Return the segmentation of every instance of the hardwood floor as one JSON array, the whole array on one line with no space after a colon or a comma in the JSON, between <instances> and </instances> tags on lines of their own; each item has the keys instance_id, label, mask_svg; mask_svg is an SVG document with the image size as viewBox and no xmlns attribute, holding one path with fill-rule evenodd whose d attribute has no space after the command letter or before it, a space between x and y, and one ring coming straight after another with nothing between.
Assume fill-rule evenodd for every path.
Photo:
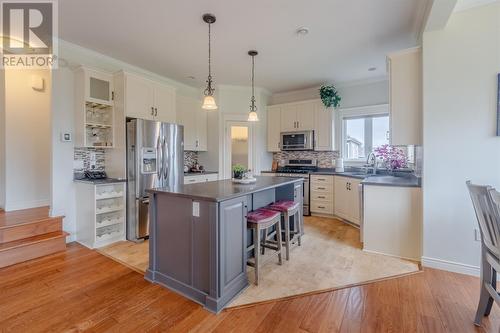
<instances>
[{"instance_id":1,"label":"hardwood floor","mask_svg":"<svg viewBox=\"0 0 500 333\"><path fill-rule=\"evenodd\" d=\"M500 332L500 310L495 304L491 316L484 319L484 327L476 328L472 323L478 298L479 280L473 277L436 270L427 269L422 273L352 288L225 311L218 315L211 314L195 303L166 289L151 284L144 280L142 275L96 252L75 244L70 244L64 252L0 269L0 331L23 332L69 331L116 332L141 332L146 331L167 332L392 332Z\"/></svg>"}]
</instances>

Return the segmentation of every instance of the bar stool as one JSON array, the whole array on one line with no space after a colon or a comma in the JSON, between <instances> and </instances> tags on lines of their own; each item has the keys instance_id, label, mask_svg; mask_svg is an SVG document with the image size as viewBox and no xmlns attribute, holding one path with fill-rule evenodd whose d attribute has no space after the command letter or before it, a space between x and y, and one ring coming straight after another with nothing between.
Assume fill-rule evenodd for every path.
<instances>
[{"instance_id":1,"label":"bar stool","mask_svg":"<svg viewBox=\"0 0 500 333\"><path fill-rule=\"evenodd\" d=\"M289 260L290 245L297 240L298 246L301 246L302 224L302 213L300 209L300 203L289 200L281 200L270 204L267 208L281 213L282 218L283 217L285 228L285 238L286 260ZM290 219L292 216L294 217L293 222L294 224L293 231L290 230Z\"/></svg>"},{"instance_id":2,"label":"bar stool","mask_svg":"<svg viewBox=\"0 0 500 333\"><path fill-rule=\"evenodd\" d=\"M282 265L282 256L281 252L282 250L281 227L281 217L279 212L263 208L260 208L247 214L247 228L252 229L253 231L253 244L247 248L247 251L254 249L254 262L247 261L247 265L251 266L255 268L255 284L258 285L259 279L259 269L265 262L261 262L260 258L261 254L260 247L267 248L275 250L279 260L279 265ZM275 247L266 243L265 244L261 244L260 232L264 230L267 235L267 229L276 225L278 240ZM266 262L272 259L270 256Z\"/></svg>"}]
</instances>

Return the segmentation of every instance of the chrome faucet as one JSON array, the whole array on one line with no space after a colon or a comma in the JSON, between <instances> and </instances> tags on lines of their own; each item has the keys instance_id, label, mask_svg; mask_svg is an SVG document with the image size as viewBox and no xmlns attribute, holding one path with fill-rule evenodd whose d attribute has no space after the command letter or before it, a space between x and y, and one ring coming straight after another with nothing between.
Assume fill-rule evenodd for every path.
<instances>
[{"instance_id":1,"label":"chrome faucet","mask_svg":"<svg viewBox=\"0 0 500 333\"><path fill-rule=\"evenodd\" d=\"M372 152L368 155L366 163L367 167L371 167L373 175L375 175L377 172L377 158L374 152Z\"/></svg>"}]
</instances>

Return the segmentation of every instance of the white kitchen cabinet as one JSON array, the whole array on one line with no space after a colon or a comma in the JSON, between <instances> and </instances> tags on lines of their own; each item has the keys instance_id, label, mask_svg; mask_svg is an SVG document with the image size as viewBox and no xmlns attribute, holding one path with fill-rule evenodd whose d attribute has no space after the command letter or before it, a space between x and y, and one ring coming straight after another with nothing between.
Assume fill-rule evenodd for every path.
<instances>
[{"instance_id":1,"label":"white kitchen cabinet","mask_svg":"<svg viewBox=\"0 0 500 333\"><path fill-rule=\"evenodd\" d=\"M310 180L310 209L311 213L315 214L326 215L334 215L334 195L335 197L334 188L334 176L328 175L311 175Z\"/></svg>"},{"instance_id":2,"label":"white kitchen cabinet","mask_svg":"<svg viewBox=\"0 0 500 333\"><path fill-rule=\"evenodd\" d=\"M191 175L184 176L184 184L191 184L207 182L213 181L217 181L218 179L218 175L217 173L213 174L209 174Z\"/></svg>"},{"instance_id":3,"label":"white kitchen cabinet","mask_svg":"<svg viewBox=\"0 0 500 333\"><path fill-rule=\"evenodd\" d=\"M99 71L87 68L81 67L75 70L75 147L113 148L115 145L115 110L113 98L114 94L113 89L113 78L112 74Z\"/></svg>"},{"instance_id":4,"label":"white kitchen cabinet","mask_svg":"<svg viewBox=\"0 0 500 333\"><path fill-rule=\"evenodd\" d=\"M335 192L334 196L335 208L335 215L358 226L360 225L360 196L359 185L361 180L353 178L339 176L335 176Z\"/></svg>"},{"instance_id":5,"label":"white kitchen cabinet","mask_svg":"<svg viewBox=\"0 0 500 333\"><path fill-rule=\"evenodd\" d=\"M124 101L125 115L129 117L173 123L176 123L175 102L175 89L164 84L133 74L123 72L116 76L124 81Z\"/></svg>"},{"instance_id":6,"label":"white kitchen cabinet","mask_svg":"<svg viewBox=\"0 0 500 333\"><path fill-rule=\"evenodd\" d=\"M98 248L118 241L125 240L126 225L125 200L126 192L125 187L125 183L121 182L115 183L95 184L84 182L76 182L76 199L78 203L76 213L76 238L78 242L90 248Z\"/></svg>"},{"instance_id":7,"label":"white kitchen cabinet","mask_svg":"<svg viewBox=\"0 0 500 333\"><path fill-rule=\"evenodd\" d=\"M277 106L269 106L267 109L268 116L267 127L267 148L269 152L279 152L280 148L281 134L280 136L281 128L281 107Z\"/></svg>"},{"instance_id":8,"label":"white kitchen cabinet","mask_svg":"<svg viewBox=\"0 0 500 333\"><path fill-rule=\"evenodd\" d=\"M422 91L422 52L421 48L413 48L388 55L387 58L390 86L390 130L391 134L390 139L392 145L422 145L422 140L423 102Z\"/></svg>"},{"instance_id":9,"label":"white kitchen cabinet","mask_svg":"<svg viewBox=\"0 0 500 333\"><path fill-rule=\"evenodd\" d=\"M335 150L334 111L325 108L320 100L309 100L284 104L268 106L268 137L267 141L268 147L268 151L273 152L281 151L279 146L281 138L280 133L287 132L315 130L315 150L320 151L331 151Z\"/></svg>"},{"instance_id":10,"label":"white kitchen cabinet","mask_svg":"<svg viewBox=\"0 0 500 333\"><path fill-rule=\"evenodd\" d=\"M177 119L178 123L184 126L184 150L191 151L207 151L207 112L201 108L201 102L195 99L182 96L177 96Z\"/></svg>"},{"instance_id":11,"label":"white kitchen cabinet","mask_svg":"<svg viewBox=\"0 0 500 333\"><path fill-rule=\"evenodd\" d=\"M367 251L420 261L422 254L422 193L421 188L411 187L397 187L366 185L364 187L364 197L363 246L363 250Z\"/></svg>"},{"instance_id":12,"label":"white kitchen cabinet","mask_svg":"<svg viewBox=\"0 0 500 333\"><path fill-rule=\"evenodd\" d=\"M334 125L334 110L330 108L326 108L321 101L317 101L319 102L314 103L314 119L315 123L314 127L315 131L315 151L331 151L335 150L334 141L335 136Z\"/></svg>"}]
</instances>

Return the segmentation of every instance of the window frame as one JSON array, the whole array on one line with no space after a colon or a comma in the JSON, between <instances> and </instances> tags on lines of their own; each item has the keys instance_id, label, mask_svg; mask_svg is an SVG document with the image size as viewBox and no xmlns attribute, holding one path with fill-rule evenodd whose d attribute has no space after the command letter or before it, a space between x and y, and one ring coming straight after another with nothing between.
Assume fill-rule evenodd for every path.
<instances>
[{"instance_id":1,"label":"window frame","mask_svg":"<svg viewBox=\"0 0 500 333\"><path fill-rule=\"evenodd\" d=\"M350 108L344 108L339 110L337 119L338 123L338 131L339 135L337 139L340 144L340 154L346 163L351 164L365 164L365 158L353 159L346 159L346 125L344 121L349 119L370 118L382 117L386 116L390 117L389 106L388 104L381 104L379 105L374 105ZM372 131L371 131L373 123L370 121L371 125L368 129L365 122L365 149L368 149L368 143L372 141ZM389 120L389 143L390 141L391 128L390 125L390 118ZM370 139L366 140L369 135Z\"/></svg>"}]
</instances>

